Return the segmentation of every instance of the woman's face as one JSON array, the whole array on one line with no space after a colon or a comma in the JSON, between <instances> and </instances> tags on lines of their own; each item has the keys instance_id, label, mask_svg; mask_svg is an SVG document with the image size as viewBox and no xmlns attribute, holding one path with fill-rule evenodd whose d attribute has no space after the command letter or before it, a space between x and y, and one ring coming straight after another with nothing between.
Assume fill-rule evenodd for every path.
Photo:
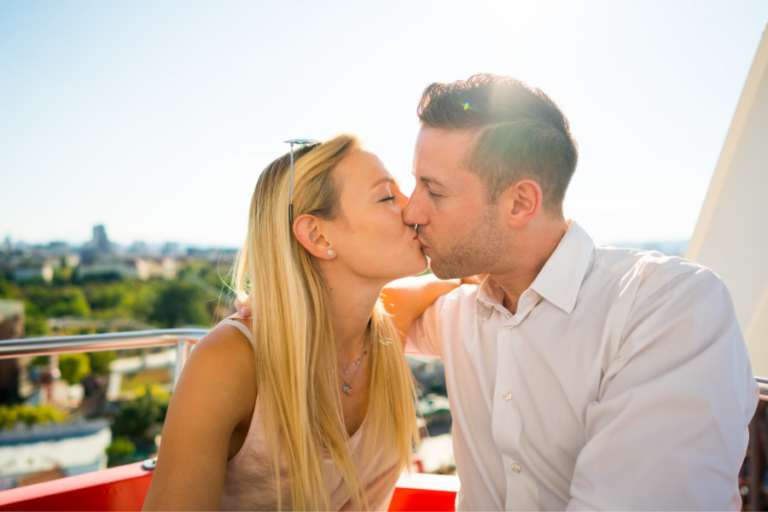
<instances>
[{"instance_id":1,"label":"woman's face","mask_svg":"<svg viewBox=\"0 0 768 512\"><path fill-rule=\"evenodd\" d=\"M341 214L327 225L329 238L336 256L336 262L348 268L353 274L373 280L389 281L419 273L425 270L427 262L413 228L403 223L402 212L408 200L377 156L365 151L357 151L340 162L334 171L334 176L341 188L340 198Z\"/></svg>"}]
</instances>

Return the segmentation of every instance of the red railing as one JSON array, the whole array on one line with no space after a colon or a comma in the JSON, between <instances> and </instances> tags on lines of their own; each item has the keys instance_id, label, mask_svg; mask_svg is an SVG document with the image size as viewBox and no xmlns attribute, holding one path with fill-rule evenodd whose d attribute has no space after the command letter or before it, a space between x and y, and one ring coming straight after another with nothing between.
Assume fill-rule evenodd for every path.
<instances>
[{"instance_id":1,"label":"red railing","mask_svg":"<svg viewBox=\"0 0 768 512\"><path fill-rule=\"evenodd\" d=\"M142 469L142 462L105 470L61 479L0 492L0 511L128 511L141 509L153 475L153 471ZM456 493L458 489L458 478L449 476L418 474L404 475L398 482L389 510L394 511L421 511L436 510L453 511Z\"/></svg>"}]
</instances>

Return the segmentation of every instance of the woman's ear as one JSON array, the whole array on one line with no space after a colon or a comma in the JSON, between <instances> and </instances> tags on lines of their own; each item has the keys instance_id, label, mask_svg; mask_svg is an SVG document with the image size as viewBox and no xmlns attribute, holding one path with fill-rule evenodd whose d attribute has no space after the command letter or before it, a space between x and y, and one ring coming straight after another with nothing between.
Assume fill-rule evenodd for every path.
<instances>
[{"instance_id":1,"label":"woman's ear","mask_svg":"<svg viewBox=\"0 0 768 512\"><path fill-rule=\"evenodd\" d=\"M312 215L305 214L298 217L294 222L293 228L294 234L301 245L311 254L317 258L329 260L333 259L334 255L331 246L324 233L324 228L322 220Z\"/></svg>"}]
</instances>

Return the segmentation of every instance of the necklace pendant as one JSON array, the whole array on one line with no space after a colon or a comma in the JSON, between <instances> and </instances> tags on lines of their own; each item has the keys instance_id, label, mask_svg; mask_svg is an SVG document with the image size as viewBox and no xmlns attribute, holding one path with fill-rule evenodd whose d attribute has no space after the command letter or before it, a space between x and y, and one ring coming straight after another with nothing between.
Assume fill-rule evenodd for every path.
<instances>
[{"instance_id":1,"label":"necklace pendant","mask_svg":"<svg viewBox=\"0 0 768 512\"><path fill-rule=\"evenodd\" d=\"M352 396L353 392L352 386L349 384L345 384L343 387L343 392L349 396Z\"/></svg>"}]
</instances>

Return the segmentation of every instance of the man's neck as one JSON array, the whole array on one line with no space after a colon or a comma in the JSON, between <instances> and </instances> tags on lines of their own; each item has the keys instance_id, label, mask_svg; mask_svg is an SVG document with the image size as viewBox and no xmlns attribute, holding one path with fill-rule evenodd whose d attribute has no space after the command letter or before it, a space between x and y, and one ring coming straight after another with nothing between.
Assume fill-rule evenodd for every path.
<instances>
[{"instance_id":1,"label":"man's neck","mask_svg":"<svg viewBox=\"0 0 768 512\"><path fill-rule=\"evenodd\" d=\"M504 291L504 297L503 304L511 313L515 315L520 297L531 285L555 250L568 229L569 224L563 219L557 220L550 220L539 220L536 225L528 225L521 231L516 239L514 251L507 256L508 261L503 270L490 276Z\"/></svg>"}]
</instances>

